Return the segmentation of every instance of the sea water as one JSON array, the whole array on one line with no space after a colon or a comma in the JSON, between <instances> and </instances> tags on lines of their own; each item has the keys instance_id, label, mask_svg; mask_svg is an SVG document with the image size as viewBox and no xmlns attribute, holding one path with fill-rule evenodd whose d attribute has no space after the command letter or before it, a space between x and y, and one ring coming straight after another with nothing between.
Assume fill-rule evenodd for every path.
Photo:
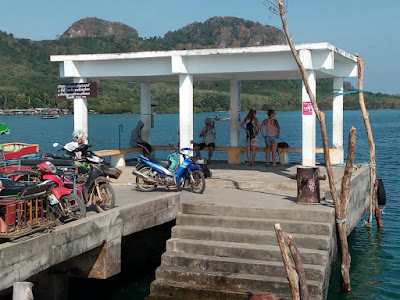
<instances>
[{"instance_id":1,"label":"sea water","mask_svg":"<svg viewBox=\"0 0 400 300\"><path fill-rule=\"evenodd\" d=\"M364 226L362 221L351 233L348 240L352 259L350 272L352 292L347 294L340 292L340 262L334 264L331 276L328 299L400 299L400 230L398 229L399 201L395 195L400 194L400 189L396 179L400 171L399 159L400 151L400 110L379 111L371 111L369 116L376 146L377 177L383 179L387 195L387 205L382 216L384 225L382 232L378 232L375 221L372 228ZM10 134L0 136L0 143L15 142L38 143L41 151L57 153L57 149L51 147L54 142L64 144L71 141L73 129L73 115L64 115L57 119L44 120L37 116L0 116L0 122L5 122L11 130ZM89 115L89 142L94 145L93 150L124 148L128 146L131 131L135 126L141 115L125 115ZM96 291L101 299L143 299L149 293L149 284L154 278L155 264L149 264L139 276L126 276L120 280L92 281L91 296ZM365 128L360 111L344 111L344 140L345 156L347 152L347 142L349 129L353 126L357 129L356 154L355 163L369 162L369 151ZM175 114L156 114L154 118L151 143L155 145L166 145L170 142L177 144L178 138L179 116ZM281 130L280 141L286 142L293 148L301 148L301 112L283 112L277 111L276 118L279 122ZM200 113L194 115L194 142L201 141L198 134L204 125L204 118L229 118L229 113ZM230 142L229 121L216 121L215 126L217 131L216 146L228 146ZM332 111L325 111L328 133L332 137ZM227 159L226 153L215 151L213 159ZM290 161L301 161L301 154L290 153ZM256 115L260 123L267 117L266 112L261 112ZM317 147L321 147L322 143L317 122ZM161 158L167 157L169 151L158 151L156 155ZM240 130L240 143L244 146L245 132ZM258 153L256 160L265 160L263 153ZM323 154L317 154L317 161L323 161ZM154 257L158 259L161 252L156 249ZM241 121L245 117L245 113L241 112ZM260 137L260 146L264 145Z\"/></svg>"}]
</instances>

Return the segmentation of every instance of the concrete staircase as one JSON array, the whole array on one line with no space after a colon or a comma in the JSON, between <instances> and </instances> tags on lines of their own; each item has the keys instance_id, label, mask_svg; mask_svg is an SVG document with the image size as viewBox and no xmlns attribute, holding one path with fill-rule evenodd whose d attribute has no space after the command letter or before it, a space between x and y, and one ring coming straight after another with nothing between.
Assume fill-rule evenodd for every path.
<instances>
[{"instance_id":1,"label":"concrete staircase","mask_svg":"<svg viewBox=\"0 0 400 300\"><path fill-rule=\"evenodd\" d=\"M325 299L329 280L331 263L335 247L333 242L335 234L333 210L322 209L318 210L296 209L296 205L278 209L247 207L235 207L184 203L177 218L177 224L172 230L172 237L167 242L167 251L163 254L161 266L156 270L156 280L151 283L151 293L147 300L170 299L211 299L215 300L230 299L249 299L247 292L257 293L262 292L270 292L283 299L291 299L290 290L274 230L274 223L280 223L284 233L291 233L297 246L301 252L312 299Z\"/></svg>"}]
</instances>

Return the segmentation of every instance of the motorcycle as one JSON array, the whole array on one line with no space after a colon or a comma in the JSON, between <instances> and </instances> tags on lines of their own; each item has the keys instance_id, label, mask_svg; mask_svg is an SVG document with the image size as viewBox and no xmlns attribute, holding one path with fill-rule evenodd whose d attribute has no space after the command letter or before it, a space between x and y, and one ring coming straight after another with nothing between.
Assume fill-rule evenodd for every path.
<instances>
[{"instance_id":1,"label":"motorcycle","mask_svg":"<svg viewBox=\"0 0 400 300\"><path fill-rule=\"evenodd\" d=\"M138 190L145 192L154 191L158 185L167 187L167 189L174 188L183 188L188 181L192 192L197 193L203 193L205 189L205 178L199 165L194 161L196 160L188 155L193 150L189 148L183 148L169 155L169 159L165 160L154 158L149 158L142 155L138 157L138 163L132 173L136 176L136 183ZM183 162L179 164L180 155L183 155Z\"/></svg>"},{"instance_id":2,"label":"motorcycle","mask_svg":"<svg viewBox=\"0 0 400 300\"><path fill-rule=\"evenodd\" d=\"M86 207L84 201L77 196L73 193L73 189L65 187L60 177L56 175L57 170L54 165L50 162L46 161L41 163L36 166L42 173L41 179L47 182L53 182L54 186L51 193L48 197L50 210L51 210L50 219L59 220L62 224L72 219L78 219L82 218L86 216Z\"/></svg>"},{"instance_id":3,"label":"motorcycle","mask_svg":"<svg viewBox=\"0 0 400 300\"><path fill-rule=\"evenodd\" d=\"M113 173L112 170L115 169L104 165L89 164L90 168L86 182L82 183L77 183L74 179L75 175L71 176L68 172L62 172L57 174L57 171L49 160L38 165L42 173L43 180L51 180L57 183L60 187L69 189L76 192L77 197L87 206L94 204L98 212L101 212L115 207L115 193L106 176L109 175L111 178Z\"/></svg>"},{"instance_id":4,"label":"motorcycle","mask_svg":"<svg viewBox=\"0 0 400 300\"><path fill-rule=\"evenodd\" d=\"M23 189L32 189L46 186L47 193L43 196L45 209L49 217L50 221L58 221L61 223L82 218L86 216L86 208L83 202L77 196L72 194L72 190L58 186L57 183L52 180L46 180L42 182L24 182L14 181L3 178L2 183L2 189L0 192L1 197L8 197L19 194Z\"/></svg>"}]
</instances>

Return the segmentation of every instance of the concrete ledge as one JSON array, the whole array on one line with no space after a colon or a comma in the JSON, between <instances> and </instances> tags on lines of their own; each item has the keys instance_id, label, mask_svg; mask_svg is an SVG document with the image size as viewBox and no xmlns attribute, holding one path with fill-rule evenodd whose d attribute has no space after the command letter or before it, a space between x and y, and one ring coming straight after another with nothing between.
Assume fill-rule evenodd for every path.
<instances>
[{"instance_id":1,"label":"concrete ledge","mask_svg":"<svg viewBox=\"0 0 400 300\"><path fill-rule=\"evenodd\" d=\"M119 272L120 261L116 262L112 257L106 257L111 253L120 254L121 237L158 225L174 220L178 212L180 199L179 192L167 195L161 195L142 202L125 205L100 214L91 215L84 219L79 220L57 227L50 233L41 233L26 240L10 243L0 244L0 291L10 287L15 282L24 280L48 268L100 246L105 247L100 253L96 268L90 276L98 278L107 278ZM114 266L106 266L107 261L113 262ZM100 256L105 255L105 259Z\"/></svg>"},{"instance_id":2,"label":"concrete ledge","mask_svg":"<svg viewBox=\"0 0 400 300\"><path fill-rule=\"evenodd\" d=\"M125 154L132 152L139 152L143 149L139 147L133 147L135 148L130 148L107 150L96 151L95 154L99 156L111 156L111 166L125 166ZM218 147L218 146L214 148L214 151L227 151L228 155L228 164L240 164L240 153L248 151L246 147L236 147L224 146ZM281 165L285 165L289 163L289 158L288 153L292 152L295 153L301 153L303 148L277 148L278 152L280 153ZM328 150L330 150L331 162L334 164L341 163L341 158L342 150L340 149L332 148ZM154 150L174 150L177 148L170 146L159 146L155 145L151 147ZM262 152L266 151L266 147L257 147L256 151ZM317 153L323 153L323 148L316 148L315 151ZM202 150L208 150L208 147L206 147Z\"/></svg>"}]
</instances>

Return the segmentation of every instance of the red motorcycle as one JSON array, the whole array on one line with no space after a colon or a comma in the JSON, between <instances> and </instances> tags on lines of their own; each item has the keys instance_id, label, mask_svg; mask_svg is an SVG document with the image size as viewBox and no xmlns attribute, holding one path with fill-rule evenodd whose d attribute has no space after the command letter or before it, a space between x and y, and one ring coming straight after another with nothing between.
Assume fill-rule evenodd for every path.
<instances>
[{"instance_id":1,"label":"red motorcycle","mask_svg":"<svg viewBox=\"0 0 400 300\"><path fill-rule=\"evenodd\" d=\"M72 191L76 191L76 195L88 206L94 204L98 212L101 212L115 207L115 193L108 180L106 175L116 178L119 174L113 176L113 169L104 165L90 164L90 169L89 174L85 183L76 183L75 176L71 175L66 172L62 172L56 175L56 169L52 163L47 161L37 165L37 166L41 171L43 180L51 180L57 183L60 188L68 189Z\"/></svg>"},{"instance_id":2,"label":"red motorcycle","mask_svg":"<svg viewBox=\"0 0 400 300\"><path fill-rule=\"evenodd\" d=\"M82 218L86 216L86 207L84 202L78 196L73 193L73 189L64 187L63 183L59 176L55 175L57 171L54 165L50 162L46 161L39 164L36 166L42 171L42 179L46 182L53 182L54 186L52 190L52 193L48 196L50 212L50 217L63 223L72 219L77 219Z\"/></svg>"}]
</instances>

